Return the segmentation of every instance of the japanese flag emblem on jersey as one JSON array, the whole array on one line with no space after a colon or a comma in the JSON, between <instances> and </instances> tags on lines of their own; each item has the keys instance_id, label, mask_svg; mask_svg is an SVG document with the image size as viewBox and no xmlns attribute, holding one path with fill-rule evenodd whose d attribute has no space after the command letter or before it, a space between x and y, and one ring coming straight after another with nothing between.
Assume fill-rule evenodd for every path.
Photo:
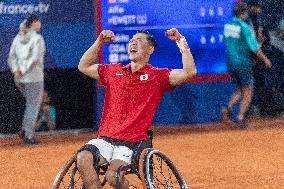
<instances>
[{"instance_id":1,"label":"japanese flag emblem on jersey","mask_svg":"<svg viewBox=\"0 0 284 189\"><path fill-rule=\"evenodd\" d=\"M140 75L140 81L143 81L148 80L148 74L143 74L145 75Z\"/></svg>"}]
</instances>

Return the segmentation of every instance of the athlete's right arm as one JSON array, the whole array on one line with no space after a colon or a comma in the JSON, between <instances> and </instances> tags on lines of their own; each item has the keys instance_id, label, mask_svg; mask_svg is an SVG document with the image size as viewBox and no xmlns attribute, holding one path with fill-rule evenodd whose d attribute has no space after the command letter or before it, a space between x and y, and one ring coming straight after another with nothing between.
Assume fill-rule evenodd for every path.
<instances>
[{"instance_id":1,"label":"athlete's right arm","mask_svg":"<svg viewBox=\"0 0 284 189\"><path fill-rule=\"evenodd\" d=\"M99 79L98 68L98 64L94 64L94 61L97 59L99 51L103 43L115 41L115 36L113 32L109 30L103 30L98 37L95 42L83 55L80 60L78 67L79 71L90 77L95 79Z\"/></svg>"}]
</instances>

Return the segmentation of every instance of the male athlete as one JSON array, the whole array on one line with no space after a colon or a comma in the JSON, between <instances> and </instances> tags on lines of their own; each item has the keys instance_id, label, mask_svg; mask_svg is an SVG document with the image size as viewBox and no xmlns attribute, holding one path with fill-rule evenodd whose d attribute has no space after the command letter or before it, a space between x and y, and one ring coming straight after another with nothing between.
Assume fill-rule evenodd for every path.
<instances>
[{"instance_id":1,"label":"male athlete","mask_svg":"<svg viewBox=\"0 0 284 189\"><path fill-rule=\"evenodd\" d=\"M93 45L85 52L80 61L78 68L81 72L90 77L98 80L106 89L105 99L101 122L98 132L98 138L91 140L78 151L77 158L77 165L85 186L88 189L102 188L100 181L94 167L108 162L110 164L105 175L108 183L114 188L116 183L115 172L120 165L125 165L130 164L133 153L133 149L139 142L148 138L147 131L149 128L155 111L164 92L169 90L173 90L176 86L184 83L190 78L196 74L196 70L195 63L185 38L179 33L177 29L173 28L164 32L168 38L176 42L182 55L182 59L183 69L154 68L148 61L156 46L156 41L153 36L146 31L138 31L129 42L128 47L128 54L131 62L125 66L122 64L94 64L102 44L115 41L115 36L113 32L109 30L102 31ZM121 173L121 188L127 189L132 187L124 176L125 172Z\"/></svg>"}]
</instances>

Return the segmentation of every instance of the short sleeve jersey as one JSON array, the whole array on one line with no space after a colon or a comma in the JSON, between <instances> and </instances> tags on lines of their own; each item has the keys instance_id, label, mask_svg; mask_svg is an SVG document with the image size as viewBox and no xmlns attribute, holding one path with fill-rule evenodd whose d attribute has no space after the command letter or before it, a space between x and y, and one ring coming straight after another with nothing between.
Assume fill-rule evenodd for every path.
<instances>
[{"instance_id":1,"label":"short sleeve jersey","mask_svg":"<svg viewBox=\"0 0 284 189\"><path fill-rule=\"evenodd\" d=\"M225 24L224 29L224 34L226 50L227 64L232 65L238 65L240 66L249 65L251 61L250 58L250 52L254 52L258 50L260 47L255 36L253 31L250 25L246 23L239 18L235 17L233 17L233 19L229 22Z\"/></svg>"},{"instance_id":2,"label":"short sleeve jersey","mask_svg":"<svg viewBox=\"0 0 284 189\"><path fill-rule=\"evenodd\" d=\"M106 87L106 91L103 111L100 126L98 132L98 136L104 136L134 142L147 138L146 132L149 128L152 121L153 116L162 97L164 92L168 90L172 90L176 87L171 86L169 80L170 69L164 68L156 68L149 64L144 66L134 73L131 73L129 64L125 66L122 64L102 64L98 66L98 71L101 84Z\"/></svg>"}]
</instances>

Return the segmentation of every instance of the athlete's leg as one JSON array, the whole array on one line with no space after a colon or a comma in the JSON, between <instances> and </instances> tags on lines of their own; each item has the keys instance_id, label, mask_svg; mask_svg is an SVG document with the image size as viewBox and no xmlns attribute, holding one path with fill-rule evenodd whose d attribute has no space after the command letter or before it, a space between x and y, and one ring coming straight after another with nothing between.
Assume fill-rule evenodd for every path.
<instances>
[{"instance_id":1,"label":"athlete's leg","mask_svg":"<svg viewBox=\"0 0 284 189\"><path fill-rule=\"evenodd\" d=\"M122 165L128 165L127 163L121 160L116 159L116 160L111 161L111 163L107 171L105 176L107 181L111 186L115 188L116 184L117 178L116 172L118 168ZM129 187L129 182L125 177L125 171L120 171L120 176L119 174L120 182L120 188L123 189L128 189Z\"/></svg>"},{"instance_id":2,"label":"athlete's leg","mask_svg":"<svg viewBox=\"0 0 284 189\"><path fill-rule=\"evenodd\" d=\"M84 150L84 151L78 153L77 156L77 166L83 181L84 185L86 188L87 189L98 189L102 188L102 186L98 176L95 169L94 164L94 158L92 153L88 151ZM99 158L103 158L102 156Z\"/></svg>"},{"instance_id":3,"label":"athlete's leg","mask_svg":"<svg viewBox=\"0 0 284 189\"><path fill-rule=\"evenodd\" d=\"M77 166L80 173L82 177L83 182L86 188L89 189L102 188L101 183L95 169L96 167L97 166L109 162L110 159L113 153L113 146L109 143L101 139L97 138L90 141L78 151L77 158Z\"/></svg>"},{"instance_id":4,"label":"athlete's leg","mask_svg":"<svg viewBox=\"0 0 284 189\"><path fill-rule=\"evenodd\" d=\"M115 146L113 153L112 159L110 163L110 165L106 173L106 178L108 183L113 187L115 187L116 186L117 176L116 174L118 169L121 165L125 166L129 164L131 164L132 157L133 155L133 151L127 147L123 146ZM129 187L129 183L127 179L125 177L125 171L120 171L120 176L119 174L120 182L120 188L124 189L128 189Z\"/></svg>"}]
</instances>

